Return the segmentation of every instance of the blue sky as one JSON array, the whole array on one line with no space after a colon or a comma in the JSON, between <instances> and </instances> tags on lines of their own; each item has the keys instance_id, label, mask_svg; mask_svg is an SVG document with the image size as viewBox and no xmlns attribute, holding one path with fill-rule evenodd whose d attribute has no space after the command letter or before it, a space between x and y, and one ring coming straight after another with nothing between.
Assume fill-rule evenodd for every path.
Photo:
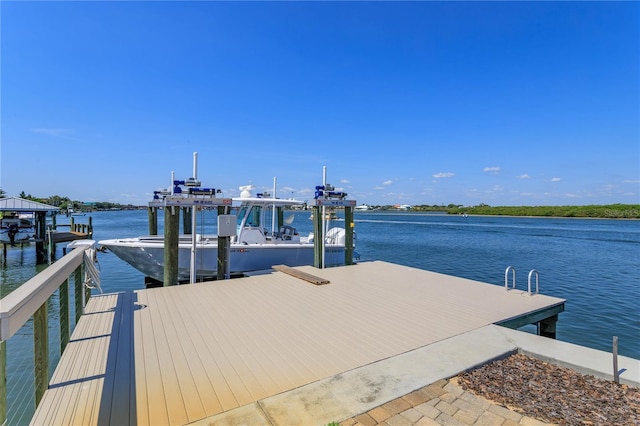
<instances>
[{"instance_id":1,"label":"blue sky","mask_svg":"<svg viewBox=\"0 0 640 426\"><path fill-rule=\"evenodd\" d=\"M23 192L40 197L59 195L78 200L147 204L154 189L169 186L172 170L182 179L192 176L193 152L198 152L198 177L205 186L223 189L225 196L237 196L240 184L268 188L277 176L280 195L312 200L314 186L322 183L322 167L327 166L327 181L345 191L360 204L572 205L640 202L640 2L13 2L1 1L1 114L0 187L10 196Z\"/></svg>"}]
</instances>

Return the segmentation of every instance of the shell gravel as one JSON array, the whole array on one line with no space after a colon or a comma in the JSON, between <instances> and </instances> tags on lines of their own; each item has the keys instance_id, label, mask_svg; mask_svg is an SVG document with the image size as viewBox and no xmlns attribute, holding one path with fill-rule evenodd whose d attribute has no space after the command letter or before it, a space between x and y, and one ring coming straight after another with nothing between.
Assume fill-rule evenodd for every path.
<instances>
[{"instance_id":1,"label":"shell gravel","mask_svg":"<svg viewBox=\"0 0 640 426\"><path fill-rule=\"evenodd\" d=\"M460 383L463 388L509 408L524 415L560 425L640 425L640 389L582 374L570 369L551 364L523 354L516 354L459 375Z\"/></svg>"}]
</instances>

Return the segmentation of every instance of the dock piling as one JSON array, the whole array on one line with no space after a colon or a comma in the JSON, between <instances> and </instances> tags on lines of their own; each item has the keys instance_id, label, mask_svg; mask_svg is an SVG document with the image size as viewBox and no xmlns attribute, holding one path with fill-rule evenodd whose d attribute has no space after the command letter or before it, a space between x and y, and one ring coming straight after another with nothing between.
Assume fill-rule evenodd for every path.
<instances>
[{"instance_id":1,"label":"dock piling","mask_svg":"<svg viewBox=\"0 0 640 426\"><path fill-rule=\"evenodd\" d=\"M164 239L164 266L163 285L167 286L178 285L178 264L179 242L179 226L180 208L176 208L175 206L168 206L164 208L165 212Z\"/></svg>"},{"instance_id":2,"label":"dock piling","mask_svg":"<svg viewBox=\"0 0 640 426\"><path fill-rule=\"evenodd\" d=\"M312 206L313 218L314 248L314 267L320 269L322 268L323 262L323 251L322 247L323 237L323 231L321 215L321 209L319 205Z\"/></svg>"},{"instance_id":3,"label":"dock piling","mask_svg":"<svg viewBox=\"0 0 640 426\"><path fill-rule=\"evenodd\" d=\"M558 314L551 316L542 320L537 323L537 334L544 337L548 337L554 339L556 338L556 326L558 318Z\"/></svg>"},{"instance_id":4,"label":"dock piling","mask_svg":"<svg viewBox=\"0 0 640 426\"><path fill-rule=\"evenodd\" d=\"M217 237L218 241L217 255L218 259L217 268L217 280L230 279L230 255L231 237L236 235L236 230L235 226L236 222L236 215L229 215L227 207L223 206L218 206L218 225L217 227L218 233Z\"/></svg>"},{"instance_id":5,"label":"dock piling","mask_svg":"<svg viewBox=\"0 0 640 426\"><path fill-rule=\"evenodd\" d=\"M188 235L192 234L193 231L192 226L192 211L193 207L184 207L182 208L183 216L183 234L187 234Z\"/></svg>"},{"instance_id":6,"label":"dock piling","mask_svg":"<svg viewBox=\"0 0 640 426\"><path fill-rule=\"evenodd\" d=\"M353 265L353 230L354 226L353 217L353 208L350 206L345 206L344 211L345 237L345 265Z\"/></svg>"},{"instance_id":7,"label":"dock piling","mask_svg":"<svg viewBox=\"0 0 640 426\"><path fill-rule=\"evenodd\" d=\"M40 264L47 263L48 261L47 251L44 246L45 242L46 234L46 212L36 212L36 264Z\"/></svg>"},{"instance_id":8,"label":"dock piling","mask_svg":"<svg viewBox=\"0 0 640 426\"><path fill-rule=\"evenodd\" d=\"M148 207L149 236L150 235L157 235L158 233L158 224L157 207Z\"/></svg>"}]
</instances>

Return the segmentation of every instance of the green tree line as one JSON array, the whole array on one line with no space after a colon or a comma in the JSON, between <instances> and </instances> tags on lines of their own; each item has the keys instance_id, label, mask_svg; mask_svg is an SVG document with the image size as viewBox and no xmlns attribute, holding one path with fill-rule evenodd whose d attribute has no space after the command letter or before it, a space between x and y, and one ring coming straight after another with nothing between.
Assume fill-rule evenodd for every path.
<instances>
[{"instance_id":1,"label":"green tree line","mask_svg":"<svg viewBox=\"0 0 640 426\"><path fill-rule=\"evenodd\" d=\"M530 216L535 217L598 218L627 219L640 219L640 204L585 205L581 206L492 206L482 203L475 206L466 206L453 204L443 205L415 205L409 210L419 212L438 212L455 215L467 214L472 215ZM19 193L20 198L39 202L58 207L62 210L73 209L77 211L120 209L128 209L135 208L137 206L106 202L96 202L89 205L81 201L72 200L68 197L56 195L45 198L39 198L23 192ZM395 210L394 206L373 206L375 210ZM0 198L5 197L6 193L0 188Z\"/></svg>"},{"instance_id":2,"label":"green tree line","mask_svg":"<svg viewBox=\"0 0 640 426\"><path fill-rule=\"evenodd\" d=\"M492 206L485 204L481 204L474 206L469 206L453 205L451 204L447 206L429 206L427 205L415 206L411 210L418 211L440 211L449 214L453 214L517 216L548 217L581 218L604 218L627 219L640 219L640 204L621 204L599 205L569 206Z\"/></svg>"},{"instance_id":3,"label":"green tree line","mask_svg":"<svg viewBox=\"0 0 640 426\"><path fill-rule=\"evenodd\" d=\"M77 200L72 200L68 197L64 196L55 195L43 198L33 196L22 191L18 196L18 197L23 199L42 203L60 208L60 210L65 211L72 209L75 211L92 211L99 210L122 209L136 208L132 205L124 205L116 203L106 202L97 202L87 203ZM6 197L6 192L0 188L0 198Z\"/></svg>"}]
</instances>

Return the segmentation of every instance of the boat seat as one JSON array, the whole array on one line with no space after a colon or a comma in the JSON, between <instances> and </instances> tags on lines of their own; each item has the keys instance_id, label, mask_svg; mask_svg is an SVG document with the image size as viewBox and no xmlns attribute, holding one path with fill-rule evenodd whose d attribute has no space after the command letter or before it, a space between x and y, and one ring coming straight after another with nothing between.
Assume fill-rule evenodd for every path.
<instances>
[{"instance_id":1,"label":"boat seat","mask_svg":"<svg viewBox=\"0 0 640 426\"><path fill-rule=\"evenodd\" d=\"M279 228L279 231L276 236L276 239L289 240L291 240L296 233L296 229L292 227L287 225L284 225Z\"/></svg>"}]
</instances>

